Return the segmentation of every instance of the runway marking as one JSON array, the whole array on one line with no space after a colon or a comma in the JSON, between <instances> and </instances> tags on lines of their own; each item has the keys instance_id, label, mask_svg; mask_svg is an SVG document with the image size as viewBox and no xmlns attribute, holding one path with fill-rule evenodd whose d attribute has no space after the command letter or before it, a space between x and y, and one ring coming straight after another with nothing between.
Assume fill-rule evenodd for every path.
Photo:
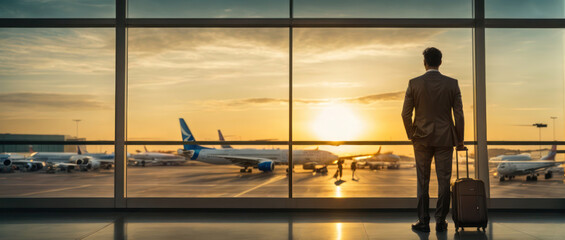
<instances>
[{"instance_id":1,"label":"runway marking","mask_svg":"<svg viewBox=\"0 0 565 240\"><path fill-rule=\"evenodd\" d=\"M22 196L28 196L38 194L53 192L62 191L72 189L82 188L92 186L90 185L80 185L82 186L78 186L63 188L55 189L42 191L29 193L19 195Z\"/></svg>"},{"instance_id":2,"label":"runway marking","mask_svg":"<svg viewBox=\"0 0 565 240\"><path fill-rule=\"evenodd\" d=\"M273 182L280 180L287 177L286 176L286 175L282 176L279 176L272 179L268 181L261 184L257 185L254 187L240 193L232 197L238 197L249 192L259 188Z\"/></svg>"}]
</instances>

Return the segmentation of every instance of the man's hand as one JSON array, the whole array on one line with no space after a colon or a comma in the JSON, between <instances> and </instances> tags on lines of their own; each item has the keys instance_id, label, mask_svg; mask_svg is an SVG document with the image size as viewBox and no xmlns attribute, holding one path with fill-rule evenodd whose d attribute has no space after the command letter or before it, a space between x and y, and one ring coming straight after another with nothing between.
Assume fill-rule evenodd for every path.
<instances>
[{"instance_id":1,"label":"man's hand","mask_svg":"<svg viewBox=\"0 0 565 240\"><path fill-rule=\"evenodd\" d=\"M468 150L466 146L465 147L464 142L459 142L456 148L456 150Z\"/></svg>"}]
</instances>

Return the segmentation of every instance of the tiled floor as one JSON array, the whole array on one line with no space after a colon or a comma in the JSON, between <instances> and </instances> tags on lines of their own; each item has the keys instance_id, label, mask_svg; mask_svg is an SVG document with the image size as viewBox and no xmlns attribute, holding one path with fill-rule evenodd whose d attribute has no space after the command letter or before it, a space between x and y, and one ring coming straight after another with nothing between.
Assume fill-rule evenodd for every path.
<instances>
[{"instance_id":1,"label":"tiled floor","mask_svg":"<svg viewBox=\"0 0 565 240\"><path fill-rule=\"evenodd\" d=\"M474 229L456 233L451 220L447 233L437 233L433 230L434 224L431 224L432 232L428 234L412 232L409 225L415 220L415 213L410 211L293 211L222 211L218 210L210 211L167 210L159 211L148 210L132 211L86 210L72 211L68 210L60 211L44 210L38 211L26 210L22 211L6 210L0 213L0 239L173 239L204 239L208 240L221 239L333 239L471 239L565 239L565 212L532 211L490 212L490 221L486 232L478 232Z\"/></svg>"}]
</instances>

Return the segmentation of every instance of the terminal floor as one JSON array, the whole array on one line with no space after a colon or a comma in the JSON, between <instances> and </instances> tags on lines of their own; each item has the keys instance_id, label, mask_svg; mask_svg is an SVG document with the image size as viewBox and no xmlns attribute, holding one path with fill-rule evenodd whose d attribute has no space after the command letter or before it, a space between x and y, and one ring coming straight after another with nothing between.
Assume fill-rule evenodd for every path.
<instances>
[{"instance_id":1,"label":"terminal floor","mask_svg":"<svg viewBox=\"0 0 565 240\"><path fill-rule=\"evenodd\" d=\"M565 213L545 211L504 211L490 212L490 221L486 232L478 232L472 229L456 233L450 219L447 233L436 233L431 223L432 232L428 234L413 232L409 226L415 219L415 211L323 211L225 210L134 210L123 211L103 210L11 210L0 210L0 239L153 239L204 239L208 240L221 239L336 239L470 239L565 239Z\"/></svg>"}]
</instances>

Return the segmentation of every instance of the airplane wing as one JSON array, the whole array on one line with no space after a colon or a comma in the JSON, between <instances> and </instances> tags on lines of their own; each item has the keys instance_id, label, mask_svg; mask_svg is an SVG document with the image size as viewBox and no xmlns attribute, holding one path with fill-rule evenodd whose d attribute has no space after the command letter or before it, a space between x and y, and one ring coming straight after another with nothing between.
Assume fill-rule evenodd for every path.
<instances>
[{"instance_id":1,"label":"airplane wing","mask_svg":"<svg viewBox=\"0 0 565 240\"><path fill-rule=\"evenodd\" d=\"M347 160L355 158L370 158L374 156L376 154L360 154L358 155L342 156L337 159L340 159Z\"/></svg>"},{"instance_id":2,"label":"airplane wing","mask_svg":"<svg viewBox=\"0 0 565 240\"><path fill-rule=\"evenodd\" d=\"M273 161L275 160L264 158L248 157L238 156L220 155L216 155L216 157L224 158L225 159L230 160L233 164L244 167L256 166L258 164L265 161Z\"/></svg>"}]
</instances>

